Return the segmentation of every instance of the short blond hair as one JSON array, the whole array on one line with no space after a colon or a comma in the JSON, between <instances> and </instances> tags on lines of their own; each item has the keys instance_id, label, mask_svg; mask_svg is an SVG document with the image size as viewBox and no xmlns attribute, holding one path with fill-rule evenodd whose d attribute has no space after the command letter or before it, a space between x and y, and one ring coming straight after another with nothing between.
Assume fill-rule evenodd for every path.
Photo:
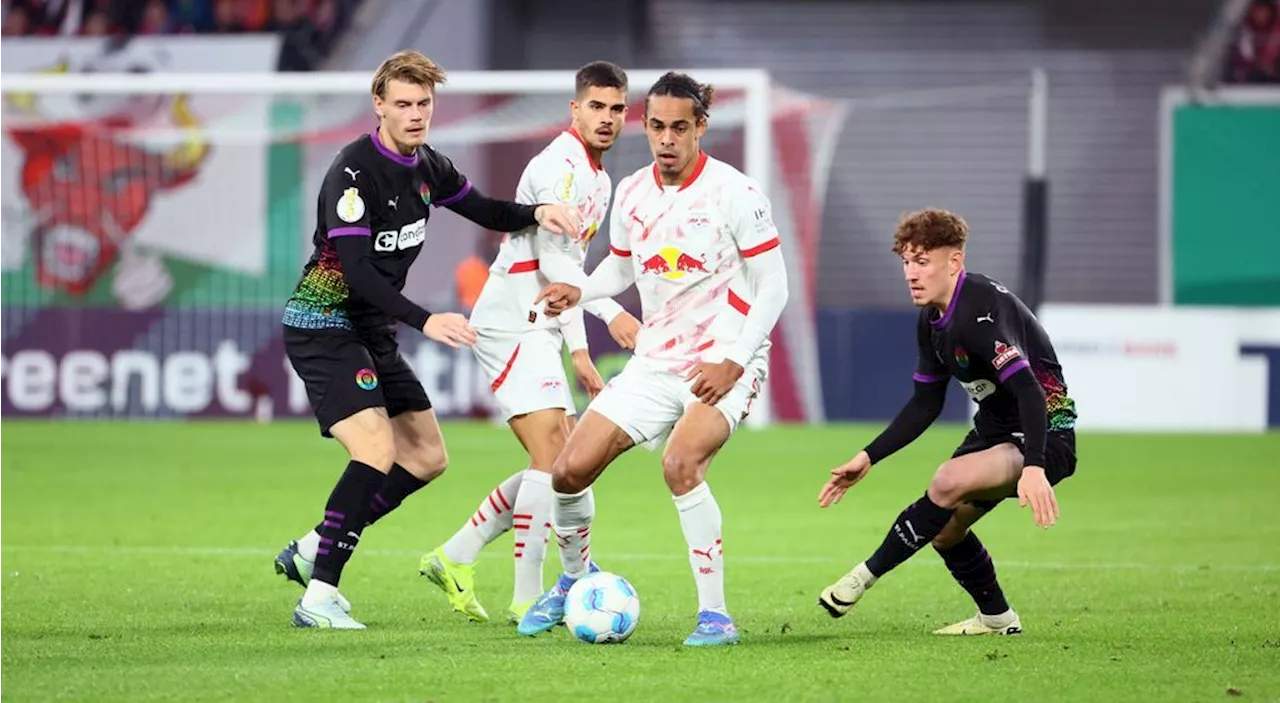
<instances>
[{"instance_id":1,"label":"short blond hair","mask_svg":"<svg viewBox=\"0 0 1280 703\"><path fill-rule=\"evenodd\" d=\"M433 92L436 85L446 83L446 72L435 62L420 52L411 50L405 50L396 53L383 61L375 72L372 83L372 94L380 98L385 97L386 88L392 79L426 87Z\"/></svg>"}]
</instances>

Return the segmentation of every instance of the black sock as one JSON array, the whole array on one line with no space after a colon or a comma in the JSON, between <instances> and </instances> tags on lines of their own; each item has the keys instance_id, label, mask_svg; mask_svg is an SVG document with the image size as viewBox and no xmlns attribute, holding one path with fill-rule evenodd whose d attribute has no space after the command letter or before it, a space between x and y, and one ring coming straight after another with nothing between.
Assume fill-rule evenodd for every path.
<instances>
[{"instance_id":1,"label":"black sock","mask_svg":"<svg viewBox=\"0 0 1280 703\"><path fill-rule=\"evenodd\" d=\"M327 502L323 521L317 529L320 539L312 578L337 587L344 566L356 547L365 522L371 498L385 480L384 474L369 465L353 460L349 462L344 473L335 486Z\"/></svg>"},{"instance_id":2,"label":"black sock","mask_svg":"<svg viewBox=\"0 0 1280 703\"><path fill-rule=\"evenodd\" d=\"M984 546L971 530L963 540L949 548L937 550L954 578L972 597L982 614L997 615L1008 611L1009 607L998 581L992 560Z\"/></svg>"},{"instance_id":3,"label":"black sock","mask_svg":"<svg viewBox=\"0 0 1280 703\"><path fill-rule=\"evenodd\" d=\"M398 464L394 464L380 488L373 497L367 515L366 526L371 525L400 506L407 497L429 483L418 478Z\"/></svg>"},{"instance_id":4,"label":"black sock","mask_svg":"<svg viewBox=\"0 0 1280 703\"><path fill-rule=\"evenodd\" d=\"M366 516L365 527L371 525L395 509L410 495L429 483L419 479L398 464L394 464L391 470L382 481L380 486L371 499ZM316 526L315 531L319 534L322 524Z\"/></svg>"},{"instance_id":5,"label":"black sock","mask_svg":"<svg viewBox=\"0 0 1280 703\"><path fill-rule=\"evenodd\" d=\"M883 542L866 562L867 567L876 578L882 576L905 561L930 542L940 533L954 512L954 508L944 508L935 504L926 494L906 508L898 517Z\"/></svg>"}]
</instances>

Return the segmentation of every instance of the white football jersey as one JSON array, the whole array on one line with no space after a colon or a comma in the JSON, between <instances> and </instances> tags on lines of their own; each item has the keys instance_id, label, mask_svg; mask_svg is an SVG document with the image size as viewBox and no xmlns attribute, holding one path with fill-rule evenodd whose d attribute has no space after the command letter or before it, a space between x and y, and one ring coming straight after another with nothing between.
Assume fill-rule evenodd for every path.
<instances>
[{"instance_id":1,"label":"white football jersey","mask_svg":"<svg viewBox=\"0 0 1280 703\"><path fill-rule=\"evenodd\" d=\"M490 269L490 274L471 314L470 321L477 328L510 331L561 327L570 317L548 318L533 301L550 280L540 272L540 247L551 246L571 259L581 269L589 242L601 226L610 204L612 188L611 179L601 166L589 157L585 144L575 132L567 131L560 134L526 165L517 188L516 203L531 204L558 202L577 206L583 229L573 237L549 234L535 226L506 236Z\"/></svg>"},{"instance_id":2,"label":"white football jersey","mask_svg":"<svg viewBox=\"0 0 1280 703\"><path fill-rule=\"evenodd\" d=\"M720 362L738 339L753 299L744 269L746 259L780 246L779 234L772 220L770 203L753 180L727 164L701 153L692 175L682 186L663 186L655 163L621 180L610 222L611 254L630 258L642 304L642 327L637 342L635 357L655 369L683 375L700 361ZM766 339L755 353L766 357L771 343Z\"/></svg>"}]
</instances>

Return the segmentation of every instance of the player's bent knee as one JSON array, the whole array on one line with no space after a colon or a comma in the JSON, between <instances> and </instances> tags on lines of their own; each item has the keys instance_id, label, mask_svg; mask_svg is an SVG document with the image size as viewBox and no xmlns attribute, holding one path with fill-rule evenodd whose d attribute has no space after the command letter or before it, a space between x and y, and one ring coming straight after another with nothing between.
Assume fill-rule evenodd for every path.
<instances>
[{"instance_id":1,"label":"player's bent knee","mask_svg":"<svg viewBox=\"0 0 1280 703\"><path fill-rule=\"evenodd\" d=\"M565 494L578 493L586 489L590 484L590 477L593 469L591 457L581 449L573 447L566 447L553 461L551 470L553 488L556 492Z\"/></svg>"},{"instance_id":2,"label":"player's bent knee","mask_svg":"<svg viewBox=\"0 0 1280 703\"><path fill-rule=\"evenodd\" d=\"M680 452L669 451L663 456L662 463L664 478L673 495L684 495L698 486L704 479L704 473L702 469L702 462L692 459Z\"/></svg>"},{"instance_id":3,"label":"player's bent knee","mask_svg":"<svg viewBox=\"0 0 1280 703\"><path fill-rule=\"evenodd\" d=\"M403 448L397 452L397 462L408 471L420 480L427 481L433 480L443 474L448 467L449 460L447 452L443 446L435 446L423 444L417 444L410 447Z\"/></svg>"},{"instance_id":4,"label":"player's bent knee","mask_svg":"<svg viewBox=\"0 0 1280 703\"><path fill-rule=\"evenodd\" d=\"M948 462L943 464L935 474L928 487L928 494L931 500L936 504L943 507L955 507L964 499L967 488L965 482L954 464Z\"/></svg>"}]
</instances>

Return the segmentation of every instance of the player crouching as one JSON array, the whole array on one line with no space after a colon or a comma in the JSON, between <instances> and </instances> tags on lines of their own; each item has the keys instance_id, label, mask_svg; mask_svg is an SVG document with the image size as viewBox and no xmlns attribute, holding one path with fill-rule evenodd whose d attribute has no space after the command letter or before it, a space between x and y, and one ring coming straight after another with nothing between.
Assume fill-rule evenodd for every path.
<instances>
[{"instance_id":1,"label":"player crouching","mask_svg":"<svg viewBox=\"0 0 1280 703\"><path fill-rule=\"evenodd\" d=\"M927 545L932 544L958 583L972 596L980 612L974 617L936 631L946 635L1021 634L1021 619L1004 598L990 555L970 527L1006 498L1017 497L1021 506L1031 506L1036 524L1046 529L1057 521L1058 507L1052 486L1074 473L1076 462L1074 427L1077 414L1050 339L1030 310L998 281L963 269L968 226L962 218L943 210L929 209L907 215L898 224L893 251L901 256L913 303L921 309L918 326L918 353L913 396L886 429L853 459L835 470L820 492L819 503L824 508L838 502L875 464L917 439L941 413L949 378L954 377L978 405L973 430L935 474L924 495L900 513L878 550L820 594L819 603L834 618L846 614L875 582Z\"/></svg>"}]
</instances>

